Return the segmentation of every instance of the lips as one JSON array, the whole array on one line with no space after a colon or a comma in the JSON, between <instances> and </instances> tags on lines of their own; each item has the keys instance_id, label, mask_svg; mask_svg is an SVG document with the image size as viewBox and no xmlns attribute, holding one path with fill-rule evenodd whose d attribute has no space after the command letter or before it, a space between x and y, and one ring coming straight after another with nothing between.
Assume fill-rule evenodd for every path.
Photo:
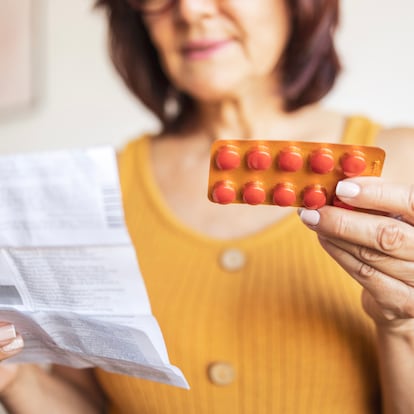
<instances>
[{"instance_id":1,"label":"lips","mask_svg":"<svg viewBox=\"0 0 414 414\"><path fill-rule=\"evenodd\" d=\"M182 47L182 54L186 57L190 59L202 59L210 57L223 48L230 44L232 40L226 39L221 40L201 40L189 42Z\"/></svg>"}]
</instances>

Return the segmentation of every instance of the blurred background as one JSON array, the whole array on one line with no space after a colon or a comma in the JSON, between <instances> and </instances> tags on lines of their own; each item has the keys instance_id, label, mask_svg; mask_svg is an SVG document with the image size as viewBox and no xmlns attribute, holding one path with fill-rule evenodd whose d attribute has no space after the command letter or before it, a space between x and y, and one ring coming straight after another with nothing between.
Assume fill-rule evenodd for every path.
<instances>
[{"instance_id":1,"label":"blurred background","mask_svg":"<svg viewBox=\"0 0 414 414\"><path fill-rule=\"evenodd\" d=\"M93 9L93 0L0 0L0 153L74 147L102 144L111 144L117 147L142 132L157 129L157 122L126 90L112 69L106 53L106 30L103 14ZM337 45L343 61L344 71L334 91L325 102L329 106L350 113L360 113L368 115L389 126L414 124L414 80L414 55L412 51L414 4L411 0L346 0L341 0L342 19L337 38Z\"/></svg>"}]
</instances>

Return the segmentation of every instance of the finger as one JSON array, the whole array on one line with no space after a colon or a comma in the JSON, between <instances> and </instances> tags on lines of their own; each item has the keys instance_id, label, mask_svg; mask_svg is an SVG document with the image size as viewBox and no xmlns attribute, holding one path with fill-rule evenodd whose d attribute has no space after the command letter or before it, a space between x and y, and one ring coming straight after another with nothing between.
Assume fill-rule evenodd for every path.
<instances>
[{"instance_id":1,"label":"finger","mask_svg":"<svg viewBox=\"0 0 414 414\"><path fill-rule=\"evenodd\" d=\"M358 260L371 266L383 273L389 275L413 287L414 287L414 262L412 261L400 260L368 247L351 243L338 239L325 239L340 249L345 251L350 254ZM323 237L319 237L320 241L325 240Z\"/></svg>"},{"instance_id":2,"label":"finger","mask_svg":"<svg viewBox=\"0 0 414 414\"><path fill-rule=\"evenodd\" d=\"M408 185L391 183L377 177L357 177L341 181L337 184L336 191L336 195L342 201L353 206L365 209L370 209L385 212L394 216L398 216L410 224L414 224L414 185Z\"/></svg>"},{"instance_id":3,"label":"finger","mask_svg":"<svg viewBox=\"0 0 414 414\"><path fill-rule=\"evenodd\" d=\"M20 352L23 348L24 346L24 342L22 337L20 334L16 334L16 337L12 339L5 341L1 341L0 344L0 360L3 360L15 355Z\"/></svg>"},{"instance_id":4,"label":"finger","mask_svg":"<svg viewBox=\"0 0 414 414\"><path fill-rule=\"evenodd\" d=\"M0 325L0 360L6 359L14 355L19 352L23 347L24 343L22 337L16 331L14 325L3 322Z\"/></svg>"},{"instance_id":5,"label":"finger","mask_svg":"<svg viewBox=\"0 0 414 414\"><path fill-rule=\"evenodd\" d=\"M379 304L383 310L388 313L390 312L399 318L414 318L414 289L402 282L381 272L373 267L360 261L350 254L336 246L328 240L322 238L321 243L324 248L350 275L364 287Z\"/></svg>"},{"instance_id":6,"label":"finger","mask_svg":"<svg viewBox=\"0 0 414 414\"><path fill-rule=\"evenodd\" d=\"M330 206L326 206L318 210L301 210L300 215L303 222L320 234L328 238L335 238L342 239L351 243L362 245L402 260L412 260L414 255L414 227L404 222L388 217L348 210Z\"/></svg>"}]
</instances>

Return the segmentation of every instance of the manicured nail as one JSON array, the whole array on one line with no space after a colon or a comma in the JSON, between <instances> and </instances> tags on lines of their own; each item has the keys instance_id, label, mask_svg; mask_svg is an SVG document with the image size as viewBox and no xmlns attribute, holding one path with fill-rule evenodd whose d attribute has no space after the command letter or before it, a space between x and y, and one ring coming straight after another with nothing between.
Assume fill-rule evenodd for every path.
<instances>
[{"instance_id":1,"label":"manicured nail","mask_svg":"<svg viewBox=\"0 0 414 414\"><path fill-rule=\"evenodd\" d=\"M12 352L20 349L23 348L24 344L22 337L18 336L20 337L17 337L8 344L1 347L1 350L4 352Z\"/></svg>"},{"instance_id":2,"label":"manicured nail","mask_svg":"<svg viewBox=\"0 0 414 414\"><path fill-rule=\"evenodd\" d=\"M304 223L308 225L314 226L318 224L320 219L320 215L318 211L316 210L311 210L303 209L299 214L302 221Z\"/></svg>"},{"instance_id":3,"label":"manicured nail","mask_svg":"<svg viewBox=\"0 0 414 414\"><path fill-rule=\"evenodd\" d=\"M358 195L360 191L360 187L354 183L351 182L341 181L337 183L336 190L336 195L338 196L350 198L354 197Z\"/></svg>"},{"instance_id":4,"label":"manicured nail","mask_svg":"<svg viewBox=\"0 0 414 414\"><path fill-rule=\"evenodd\" d=\"M16 333L14 325L10 324L8 324L0 326L0 341L7 340L14 338L16 338Z\"/></svg>"}]
</instances>

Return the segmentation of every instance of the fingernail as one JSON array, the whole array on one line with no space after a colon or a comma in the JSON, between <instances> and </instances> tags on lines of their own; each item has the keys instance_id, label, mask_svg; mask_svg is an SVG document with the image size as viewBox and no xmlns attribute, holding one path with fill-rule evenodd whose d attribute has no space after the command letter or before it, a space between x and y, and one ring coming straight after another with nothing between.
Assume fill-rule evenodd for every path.
<instances>
[{"instance_id":1,"label":"fingernail","mask_svg":"<svg viewBox=\"0 0 414 414\"><path fill-rule=\"evenodd\" d=\"M4 352L12 352L20 349L23 348L24 344L22 337L17 337L8 344L1 347L1 350Z\"/></svg>"},{"instance_id":2,"label":"fingernail","mask_svg":"<svg viewBox=\"0 0 414 414\"><path fill-rule=\"evenodd\" d=\"M318 224L320 219L320 215L318 211L316 210L311 210L303 209L299 214L302 221L304 223L308 225L314 226Z\"/></svg>"},{"instance_id":3,"label":"fingernail","mask_svg":"<svg viewBox=\"0 0 414 414\"><path fill-rule=\"evenodd\" d=\"M358 195L360 191L360 187L354 183L345 181L341 181L337 183L336 190L336 195L338 196L350 198L354 197Z\"/></svg>"},{"instance_id":4,"label":"fingernail","mask_svg":"<svg viewBox=\"0 0 414 414\"><path fill-rule=\"evenodd\" d=\"M7 340L14 338L16 338L16 333L15 328L13 324L8 324L6 325L0 326L0 341Z\"/></svg>"}]
</instances>

